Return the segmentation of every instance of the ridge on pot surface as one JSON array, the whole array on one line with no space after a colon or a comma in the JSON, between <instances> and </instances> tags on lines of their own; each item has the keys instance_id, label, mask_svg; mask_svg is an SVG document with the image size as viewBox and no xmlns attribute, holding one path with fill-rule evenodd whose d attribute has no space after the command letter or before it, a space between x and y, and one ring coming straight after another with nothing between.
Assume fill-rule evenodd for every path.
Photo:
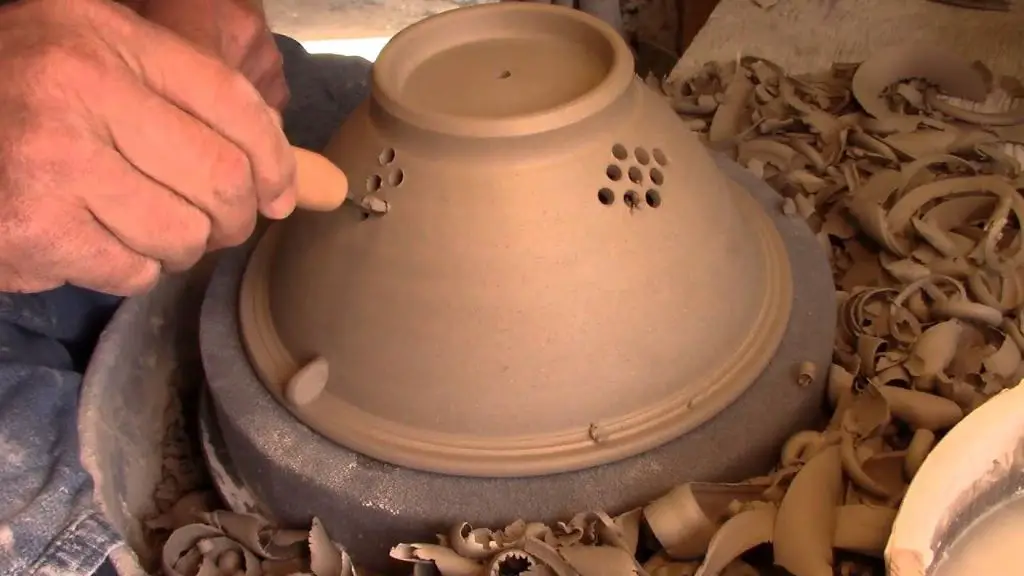
<instances>
[{"instance_id":1,"label":"ridge on pot surface","mask_svg":"<svg viewBox=\"0 0 1024 576\"><path fill-rule=\"evenodd\" d=\"M791 270L780 236L760 206L727 178L663 99L634 78L629 50L612 28L581 12L549 5L510 3L459 9L432 17L398 34L375 64L372 95L339 130L325 152L350 177L354 201L331 213L301 213L271 227L254 252L240 290L241 335L255 369L269 390L307 425L346 447L397 465L450 474L486 476L528 476L578 469L618 460L668 442L710 418L742 394L772 358L787 325L792 304Z\"/></svg>"}]
</instances>

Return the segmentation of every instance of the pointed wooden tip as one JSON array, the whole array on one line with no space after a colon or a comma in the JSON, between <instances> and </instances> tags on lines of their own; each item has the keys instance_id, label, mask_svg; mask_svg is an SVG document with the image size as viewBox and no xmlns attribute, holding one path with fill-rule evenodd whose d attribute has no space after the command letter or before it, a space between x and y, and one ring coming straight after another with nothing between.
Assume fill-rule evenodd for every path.
<instances>
[{"instance_id":1,"label":"pointed wooden tip","mask_svg":"<svg viewBox=\"0 0 1024 576\"><path fill-rule=\"evenodd\" d=\"M348 183L346 175L328 159L321 155L308 150L293 146L293 150L296 160L297 180L297 193L296 204L298 208L314 211L330 211L339 207L347 197L348 189Z\"/></svg>"}]
</instances>

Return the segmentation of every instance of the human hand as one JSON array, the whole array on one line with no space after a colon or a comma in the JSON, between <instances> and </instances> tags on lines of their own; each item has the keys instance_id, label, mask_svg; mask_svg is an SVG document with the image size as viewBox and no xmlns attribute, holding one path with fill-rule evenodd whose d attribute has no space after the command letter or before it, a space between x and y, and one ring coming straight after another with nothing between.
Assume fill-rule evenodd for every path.
<instances>
[{"instance_id":1,"label":"human hand","mask_svg":"<svg viewBox=\"0 0 1024 576\"><path fill-rule=\"evenodd\" d=\"M257 0L145 0L139 12L144 17L171 30L197 45L209 51L250 80L269 104L280 111L289 99L289 92L283 71L283 61L266 22L261 2Z\"/></svg>"},{"instance_id":2,"label":"human hand","mask_svg":"<svg viewBox=\"0 0 1024 576\"><path fill-rule=\"evenodd\" d=\"M0 77L9 79L0 83L0 291L37 292L69 283L112 294L131 295L145 290L157 281L161 268L172 272L190 267L209 249L239 244L251 235L258 211L271 218L285 218L295 207L295 158L280 128L279 119L246 78L158 26L150 24L126 8L104 0L24 0L0 9Z\"/></svg>"}]
</instances>

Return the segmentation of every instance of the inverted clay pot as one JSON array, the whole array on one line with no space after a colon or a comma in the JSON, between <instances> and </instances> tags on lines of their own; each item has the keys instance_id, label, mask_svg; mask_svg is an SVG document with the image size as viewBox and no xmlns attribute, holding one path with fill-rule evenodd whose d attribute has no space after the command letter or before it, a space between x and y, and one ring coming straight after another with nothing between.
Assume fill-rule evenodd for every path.
<instances>
[{"instance_id":1,"label":"inverted clay pot","mask_svg":"<svg viewBox=\"0 0 1024 576\"><path fill-rule=\"evenodd\" d=\"M911 482L897 515L885 553L888 573L894 576L960 576L1017 574L1021 545L1024 540L1024 392L1024 387L1019 385L996 396L972 412L952 429L929 454Z\"/></svg>"},{"instance_id":2,"label":"inverted clay pot","mask_svg":"<svg viewBox=\"0 0 1024 576\"><path fill-rule=\"evenodd\" d=\"M760 205L718 169L714 161L663 100L634 76L631 51L610 26L576 10L530 3L507 3L454 10L401 31L384 49L374 67L372 95L340 129L324 153L350 177L349 203L330 213L299 213L271 227L254 252L241 282L239 315L244 346L261 381L300 421L339 444L385 462L426 471L473 476L527 476L581 469L622 459L668 442L711 418L743 393L771 361L789 321L793 290L790 265L781 237Z\"/></svg>"}]
</instances>

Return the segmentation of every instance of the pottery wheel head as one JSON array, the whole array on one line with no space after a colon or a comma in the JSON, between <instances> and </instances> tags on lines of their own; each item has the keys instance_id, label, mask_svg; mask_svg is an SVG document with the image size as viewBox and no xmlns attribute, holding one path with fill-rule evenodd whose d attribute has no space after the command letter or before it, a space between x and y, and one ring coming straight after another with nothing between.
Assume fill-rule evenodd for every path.
<instances>
[{"instance_id":1,"label":"pottery wheel head","mask_svg":"<svg viewBox=\"0 0 1024 576\"><path fill-rule=\"evenodd\" d=\"M478 476L529 476L581 469L635 455L675 439L714 416L746 390L773 357L789 321L793 286L782 238L758 203L721 173L703 146L661 98L635 78L629 47L608 25L579 11L533 3L504 3L453 10L416 24L395 37L374 65L372 97L341 127L324 153L349 176L352 202L331 213L300 213L272 226L257 245L243 278L240 300L242 338L256 372L271 392L308 426L348 448L397 465L443 473Z\"/></svg>"}]
</instances>

